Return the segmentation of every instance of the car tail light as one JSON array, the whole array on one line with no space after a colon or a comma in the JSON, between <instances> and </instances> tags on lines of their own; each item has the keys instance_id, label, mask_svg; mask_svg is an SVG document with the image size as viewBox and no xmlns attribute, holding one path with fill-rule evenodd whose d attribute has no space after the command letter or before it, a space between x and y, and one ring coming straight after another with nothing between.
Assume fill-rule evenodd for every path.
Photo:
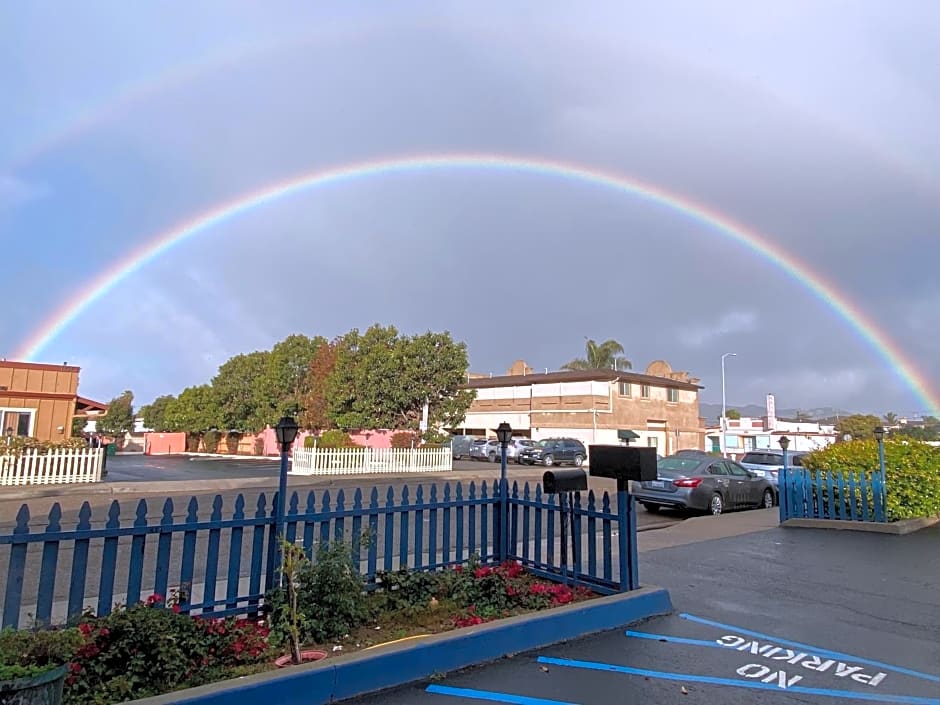
<instances>
[{"instance_id":1,"label":"car tail light","mask_svg":"<svg viewBox=\"0 0 940 705\"><path fill-rule=\"evenodd\" d=\"M673 483L676 487L693 488L698 487L702 482L704 478L685 478L673 481Z\"/></svg>"}]
</instances>

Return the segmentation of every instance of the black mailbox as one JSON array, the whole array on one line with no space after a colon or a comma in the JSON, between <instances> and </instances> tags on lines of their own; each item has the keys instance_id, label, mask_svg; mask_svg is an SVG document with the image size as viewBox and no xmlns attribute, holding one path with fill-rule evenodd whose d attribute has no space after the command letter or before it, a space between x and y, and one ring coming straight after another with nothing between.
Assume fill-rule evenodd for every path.
<instances>
[{"instance_id":1,"label":"black mailbox","mask_svg":"<svg viewBox=\"0 0 940 705\"><path fill-rule=\"evenodd\" d=\"M590 467L591 476L615 479L618 481L618 490L628 490L628 481L649 481L657 479L657 457L655 448L608 445L591 445L589 449Z\"/></svg>"},{"instance_id":2,"label":"black mailbox","mask_svg":"<svg viewBox=\"0 0 940 705\"><path fill-rule=\"evenodd\" d=\"M561 469L546 471L543 475L543 489L545 493L551 494L582 491L587 490L587 475L583 470L577 469Z\"/></svg>"}]
</instances>

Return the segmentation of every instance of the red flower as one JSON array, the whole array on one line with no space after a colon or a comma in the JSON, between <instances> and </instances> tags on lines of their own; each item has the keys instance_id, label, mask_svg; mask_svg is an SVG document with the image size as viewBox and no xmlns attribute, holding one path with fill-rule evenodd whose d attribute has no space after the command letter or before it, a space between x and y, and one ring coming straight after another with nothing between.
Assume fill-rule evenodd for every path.
<instances>
[{"instance_id":1,"label":"red flower","mask_svg":"<svg viewBox=\"0 0 940 705\"><path fill-rule=\"evenodd\" d=\"M492 569L488 567L482 567L475 570L474 575L475 579L481 579L488 576L492 573Z\"/></svg>"},{"instance_id":2,"label":"red flower","mask_svg":"<svg viewBox=\"0 0 940 705\"><path fill-rule=\"evenodd\" d=\"M99 631L99 635L102 637L106 637L110 635L110 630L106 627L102 627Z\"/></svg>"},{"instance_id":3,"label":"red flower","mask_svg":"<svg viewBox=\"0 0 940 705\"><path fill-rule=\"evenodd\" d=\"M148 597L146 601L146 606L155 606L164 603L164 596L155 593Z\"/></svg>"},{"instance_id":4,"label":"red flower","mask_svg":"<svg viewBox=\"0 0 940 705\"><path fill-rule=\"evenodd\" d=\"M174 604L171 609L173 613L178 614L180 613L180 607L178 604Z\"/></svg>"},{"instance_id":5,"label":"red flower","mask_svg":"<svg viewBox=\"0 0 940 705\"><path fill-rule=\"evenodd\" d=\"M79 674L82 670L82 666L79 664L74 662L69 664L69 672L73 674Z\"/></svg>"},{"instance_id":6,"label":"red flower","mask_svg":"<svg viewBox=\"0 0 940 705\"><path fill-rule=\"evenodd\" d=\"M454 572L458 573L458 574L463 572L463 566L461 565L459 565L454 568Z\"/></svg>"},{"instance_id":7,"label":"red flower","mask_svg":"<svg viewBox=\"0 0 940 705\"><path fill-rule=\"evenodd\" d=\"M82 622L84 623L79 624L78 628L80 632L83 636L87 636L91 634L94 628L90 623L86 623Z\"/></svg>"}]
</instances>

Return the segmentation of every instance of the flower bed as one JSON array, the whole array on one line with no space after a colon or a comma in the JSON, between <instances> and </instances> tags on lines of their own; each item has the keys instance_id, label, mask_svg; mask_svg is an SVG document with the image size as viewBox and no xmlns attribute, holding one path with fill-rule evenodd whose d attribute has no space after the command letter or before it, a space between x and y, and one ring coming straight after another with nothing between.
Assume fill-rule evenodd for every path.
<instances>
[{"instance_id":1,"label":"flower bed","mask_svg":"<svg viewBox=\"0 0 940 705\"><path fill-rule=\"evenodd\" d=\"M67 663L63 703L67 705L108 705L275 668L275 658L302 649L322 650L329 655L364 649L414 636L437 633L592 598L593 592L537 579L516 562L487 567L474 560L468 565L435 572L400 572L380 574L379 590L367 594L361 576L351 567L347 548L338 543L321 551L317 561L285 561L284 582L294 588L274 590L265 597L267 615L263 620L193 617L181 613L175 597L167 601L160 594L100 618L87 612L73 628L0 633L0 675L38 674Z\"/></svg>"}]
</instances>

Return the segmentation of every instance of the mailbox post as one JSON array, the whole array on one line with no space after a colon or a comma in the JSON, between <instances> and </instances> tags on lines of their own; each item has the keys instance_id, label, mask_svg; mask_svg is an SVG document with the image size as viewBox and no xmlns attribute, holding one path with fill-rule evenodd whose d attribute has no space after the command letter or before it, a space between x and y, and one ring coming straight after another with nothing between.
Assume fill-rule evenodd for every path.
<instances>
[{"instance_id":1,"label":"mailbox post","mask_svg":"<svg viewBox=\"0 0 940 705\"><path fill-rule=\"evenodd\" d=\"M574 531L574 493L587 490L587 474L579 468L569 470L554 470L546 471L543 475L543 491L548 495L559 494L561 517L561 568L564 584L568 583L568 555L567 551L569 522L571 529L571 555L573 561L577 562L576 545L576 539ZM572 574L572 581L576 580L576 575Z\"/></svg>"},{"instance_id":2,"label":"mailbox post","mask_svg":"<svg viewBox=\"0 0 940 705\"><path fill-rule=\"evenodd\" d=\"M636 544L636 518L635 499L629 490L629 482L634 481L648 481L657 479L657 461L655 448L605 445L590 445L589 450L591 476L613 479L617 480L618 542L618 559L620 571L620 590L624 592L639 588L637 548Z\"/></svg>"}]
</instances>

